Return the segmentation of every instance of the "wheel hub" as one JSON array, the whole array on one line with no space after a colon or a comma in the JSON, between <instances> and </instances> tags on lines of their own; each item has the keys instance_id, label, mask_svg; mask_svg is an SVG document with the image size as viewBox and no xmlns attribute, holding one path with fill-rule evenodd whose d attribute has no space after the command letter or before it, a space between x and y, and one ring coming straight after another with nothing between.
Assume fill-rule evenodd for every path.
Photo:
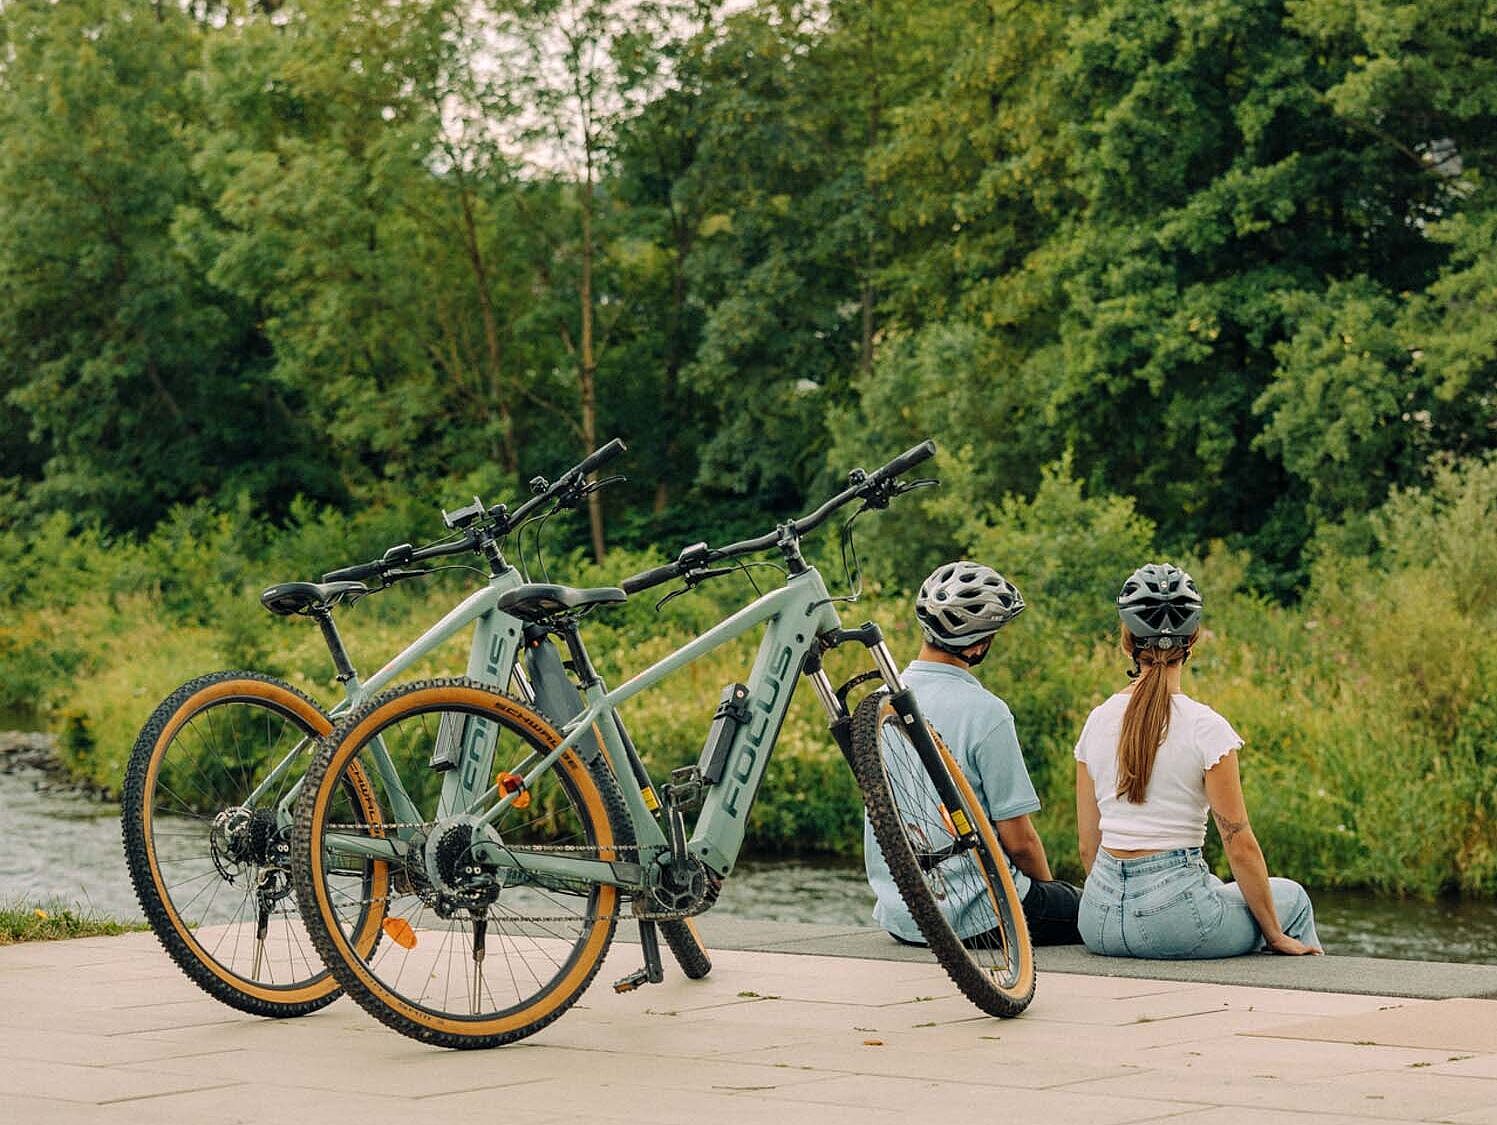
<instances>
[{"instance_id":1,"label":"wheel hub","mask_svg":"<svg viewBox=\"0 0 1497 1125\"><path fill-rule=\"evenodd\" d=\"M214 819L209 836L210 851L216 867L223 878L232 883L247 869L271 866L283 867L288 853L288 847L274 811L267 809L253 809L237 806L222 810Z\"/></svg>"},{"instance_id":2,"label":"wheel hub","mask_svg":"<svg viewBox=\"0 0 1497 1125\"><path fill-rule=\"evenodd\" d=\"M483 825L475 817L463 815L436 827L427 841L425 849L426 870L432 888L436 893L435 909L444 917L463 911L482 912L497 899L501 886L495 866L480 860L473 846L487 835Z\"/></svg>"}]
</instances>

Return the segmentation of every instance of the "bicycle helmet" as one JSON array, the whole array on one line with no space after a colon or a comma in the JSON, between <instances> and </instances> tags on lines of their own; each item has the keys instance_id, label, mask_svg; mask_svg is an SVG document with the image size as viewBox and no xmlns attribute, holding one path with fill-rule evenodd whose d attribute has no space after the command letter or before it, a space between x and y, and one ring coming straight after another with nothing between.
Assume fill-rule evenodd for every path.
<instances>
[{"instance_id":1,"label":"bicycle helmet","mask_svg":"<svg viewBox=\"0 0 1497 1125\"><path fill-rule=\"evenodd\" d=\"M1190 574L1170 564L1148 564L1137 569L1125 582L1116 601L1123 625L1142 647L1172 648L1185 647L1199 626L1204 605L1201 596Z\"/></svg>"},{"instance_id":2,"label":"bicycle helmet","mask_svg":"<svg viewBox=\"0 0 1497 1125\"><path fill-rule=\"evenodd\" d=\"M986 639L1024 610L1026 604L1018 589L990 567L969 561L958 561L938 567L922 584L916 599L916 615L924 638L941 649L959 652Z\"/></svg>"}]
</instances>

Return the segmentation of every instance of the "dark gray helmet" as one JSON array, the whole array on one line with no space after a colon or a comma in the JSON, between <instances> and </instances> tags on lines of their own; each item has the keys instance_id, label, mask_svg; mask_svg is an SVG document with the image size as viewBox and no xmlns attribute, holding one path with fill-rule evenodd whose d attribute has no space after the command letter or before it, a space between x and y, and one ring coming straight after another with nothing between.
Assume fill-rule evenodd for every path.
<instances>
[{"instance_id":1,"label":"dark gray helmet","mask_svg":"<svg viewBox=\"0 0 1497 1125\"><path fill-rule=\"evenodd\" d=\"M925 640L944 648L960 651L984 640L1025 609L1025 602L1018 589L990 567L969 561L958 561L938 567L922 584L916 599L916 614Z\"/></svg>"},{"instance_id":2,"label":"dark gray helmet","mask_svg":"<svg viewBox=\"0 0 1497 1125\"><path fill-rule=\"evenodd\" d=\"M1170 564L1146 564L1129 576L1117 598L1117 605L1123 624L1129 633L1146 647L1170 648L1183 647L1199 627L1203 606L1201 595L1189 574Z\"/></svg>"}]
</instances>

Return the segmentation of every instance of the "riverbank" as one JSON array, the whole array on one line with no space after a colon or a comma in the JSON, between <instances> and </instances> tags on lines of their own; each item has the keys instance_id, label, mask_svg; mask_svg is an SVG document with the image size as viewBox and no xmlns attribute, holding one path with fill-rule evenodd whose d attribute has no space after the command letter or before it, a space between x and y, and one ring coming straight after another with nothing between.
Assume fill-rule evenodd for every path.
<instances>
[{"instance_id":1,"label":"riverbank","mask_svg":"<svg viewBox=\"0 0 1497 1125\"><path fill-rule=\"evenodd\" d=\"M1210 606L1185 689L1226 716L1245 740L1242 777L1256 833L1273 867L1315 887L1362 889L1429 900L1446 892L1497 900L1497 755L1497 598L1491 577L1497 550L1497 464L1439 473L1429 490L1400 496L1373 524L1322 544L1302 597L1289 606L1256 595L1246 577L1253 560L1218 546L1188 563ZM288 526L273 526L247 509L219 512L189 512L136 542L58 521L25 536L0 532L0 551L16 579L0 593L0 713L25 709L59 738L59 753L72 774L108 791L118 788L134 740L157 702L193 675L217 668L251 668L280 677L327 704L341 696L320 633L307 622L270 617L256 600L264 585L371 555L435 522L429 508L367 509L357 519L310 511ZM1092 707L1126 684L1111 600L1118 578L1156 547L1111 519L1117 512L1060 480L971 540L978 556L1004 562L1031 603L975 674L1010 705L1044 814L1036 820L1058 876L1079 880L1074 818L1074 741ZM760 852L859 855L862 835L860 795L809 691L790 710L748 827L749 846ZM744 578L724 576L662 606L644 597L588 616L586 638L601 675L616 685L701 634L754 595ZM752 663L754 637L713 651L623 710L654 777L696 760L724 685L741 680ZM340 611L339 624L357 667L368 673L420 634L471 589L473 576L449 570ZM847 619L877 621L901 661L918 650L909 594L872 566L867 595ZM663 560L657 552L618 550L599 566L578 555L554 559L555 577L581 586L604 585ZM454 674L467 656L457 641L410 668L410 676ZM852 647L828 654L828 673L839 682L868 668L867 655ZM841 568L834 548L809 543L833 579ZM1206 856L1225 872L1214 832Z\"/></svg>"},{"instance_id":2,"label":"riverbank","mask_svg":"<svg viewBox=\"0 0 1497 1125\"><path fill-rule=\"evenodd\" d=\"M133 923L142 917L121 856L117 803L97 799L56 774L29 767L6 771L0 754L0 821L6 825L12 845L0 853L0 902L23 902L31 906L65 906L80 914L99 915ZM1490 961L1497 946L1497 901L1474 899L1409 900L1363 892L1312 888L1321 936L1337 953L1376 958L1471 962ZM846 927L867 924L872 901L859 859L775 856L761 853L743 858L709 917Z\"/></svg>"},{"instance_id":3,"label":"riverbank","mask_svg":"<svg viewBox=\"0 0 1497 1125\"><path fill-rule=\"evenodd\" d=\"M1164 965L1153 980L1042 971L1035 1001L1020 1019L1000 1022L977 1013L934 964L903 951L898 961L717 949L711 976L688 982L670 968L665 983L618 996L605 983L638 965L638 947L618 942L594 985L573 1010L523 1044L488 1052L454 1053L423 1046L381 1027L347 999L300 1021L270 1021L243 1016L210 1000L180 976L149 935L0 949L9 1017L0 1028L0 1107L28 1124L187 1120L213 1125L296 1115L332 1125L393 1116L500 1115L512 1125L543 1125L566 1120L755 1123L767 1120L857 1125L1001 1109L1006 1117L1113 1125L1168 1117L1174 1125L1218 1125L1247 1118L1276 1125L1332 1125L1354 1121L1497 1121L1497 1002L1462 998L1431 1000L1187 982Z\"/></svg>"}]
</instances>

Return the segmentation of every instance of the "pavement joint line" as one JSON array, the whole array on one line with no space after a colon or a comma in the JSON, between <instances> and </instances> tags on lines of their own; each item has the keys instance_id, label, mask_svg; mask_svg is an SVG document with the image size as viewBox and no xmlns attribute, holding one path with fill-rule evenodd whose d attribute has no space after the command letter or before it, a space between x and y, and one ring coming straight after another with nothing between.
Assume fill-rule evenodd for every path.
<instances>
[{"instance_id":1,"label":"pavement joint line","mask_svg":"<svg viewBox=\"0 0 1497 1125\"><path fill-rule=\"evenodd\" d=\"M424 1102L446 1097L450 1097L493 1090L501 1090L553 1081L555 1076L547 1076L520 1079L510 1082L491 1083L460 1089L442 1090L435 1093L404 1095L412 1101Z\"/></svg>"},{"instance_id":2,"label":"pavement joint line","mask_svg":"<svg viewBox=\"0 0 1497 1125\"><path fill-rule=\"evenodd\" d=\"M238 1026L241 1021L233 1016L227 1016L222 1018L191 1023L174 1023L167 1030L159 1027L130 1029L122 1031L102 1033L109 1038L158 1034L165 1030L177 1031L186 1029L229 1025Z\"/></svg>"},{"instance_id":3,"label":"pavement joint line","mask_svg":"<svg viewBox=\"0 0 1497 1125\"><path fill-rule=\"evenodd\" d=\"M132 1095L86 1103L72 1103L76 1104L89 1104L104 1106L178 1096L185 1094L201 1093L210 1091L231 1089L251 1085L244 1082L233 1082L176 1089L149 1094Z\"/></svg>"}]
</instances>

